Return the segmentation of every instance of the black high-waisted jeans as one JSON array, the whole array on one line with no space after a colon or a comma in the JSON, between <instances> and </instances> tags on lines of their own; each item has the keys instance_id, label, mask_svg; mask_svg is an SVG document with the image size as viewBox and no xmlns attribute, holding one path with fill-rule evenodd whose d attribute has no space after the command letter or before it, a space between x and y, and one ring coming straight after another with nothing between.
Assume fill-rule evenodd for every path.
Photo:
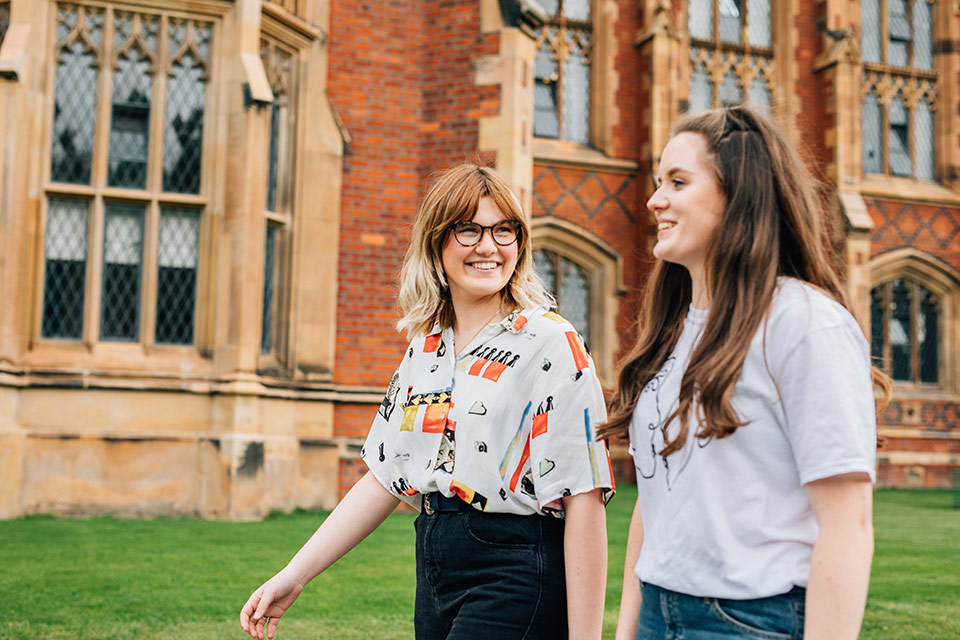
<instances>
[{"instance_id":1,"label":"black high-waisted jeans","mask_svg":"<svg viewBox=\"0 0 960 640\"><path fill-rule=\"evenodd\" d=\"M563 547L563 520L548 517L485 513L468 506L454 507L444 498L448 510L439 510L430 516L424 509L415 521L417 581L415 613L415 630L417 640L465 640L562 639L567 637L567 615Z\"/></svg>"}]
</instances>

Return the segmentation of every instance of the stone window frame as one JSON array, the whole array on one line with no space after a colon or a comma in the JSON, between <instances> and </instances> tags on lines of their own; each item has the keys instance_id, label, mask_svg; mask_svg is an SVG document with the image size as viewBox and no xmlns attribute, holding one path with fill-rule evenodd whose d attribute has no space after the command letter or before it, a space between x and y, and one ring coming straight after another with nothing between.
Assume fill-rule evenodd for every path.
<instances>
[{"instance_id":1,"label":"stone window frame","mask_svg":"<svg viewBox=\"0 0 960 640\"><path fill-rule=\"evenodd\" d=\"M906 278L924 287L938 298L941 306L938 324L940 329L939 362L939 381L936 385L918 383L910 381L893 381L896 388L895 394L902 397L938 398L955 400L960 398L960 272L926 253L910 248L905 248L886 252L869 261L869 284L867 291L896 278ZM869 315L865 321L867 325L867 336L871 336Z\"/></svg>"},{"instance_id":2,"label":"stone window frame","mask_svg":"<svg viewBox=\"0 0 960 640\"><path fill-rule=\"evenodd\" d=\"M590 74L589 121L589 144L585 145L568 140L534 137L532 133L534 158L561 158L571 161L576 161L594 166L602 166L605 159L615 156L613 129L621 117L616 102L616 94L619 87L619 76L615 67L617 42L615 29L619 8L615 0L591 0L593 31L591 37L592 57Z\"/></svg>"},{"instance_id":3,"label":"stone window frame","mask_svg":"<svg viewBox=\"0 0 960 640\"><path fill-rule=\"evenodd\" d=\"M40 157L41 193L36 243L35 292L30 320L30 349L38 362L59 361L70 351L87 364L135 355L163 368L180 366L184 358L200 367L207 367L213 341L211 282L214 254L211 243L215 224L210 215L217 197L214 187L215 126L210 126L219 107L217 81L220 75L222 17L230 6L217 2L204 7L205 11L191 10L191 2L176 1L163 8L152 6L134 8L102 0L66 0L52 4L49 22L51 30L56 29L56 12L61 4L102 13L104 28L97 55L98 76L91 173L89 185L51 181L52 138L55 101L57 56L61 44L51 39L46 59L49 72L42 86L48 99ZM113 41L115 13L158 16L162 62L156 77L168 77L174 57L167 44L169 20L184 20L192 24L210 25L210 47L207 58L201 61L206 77L200 185L198 194L163 191L162 166L166 81L154 81L148 154L149 180L143 190L108 186L108 156L113 74L109 72L116 56L126 45L118 49ZM46 223L51 200L81 201L88 204L86 262L82 332L79 340L43 337L41 327L43 319ZM111 204L140 206L144 207L138 339L127 343L101 339L100 335L102 270L104 265L103 242L106 208ZM156 343L159 223L162 210L166 208L197 211L199 220L192 344ZM82 33L67 35L67 39L88 37Z\"/></svg>"},{"instance_id":4,"label":"stone window frame","mask_svg":"<svg viewBox=\"0 0 960 640\"><path fill-rule=\"evenodd\" d=\"M266 163L263 212L264 250L264 282L261 290L260 343L257 368L262 371L283 371L289 363L291 279L296 179L298 166L299 127L298 114L302 112L299 106L301 79L300 51L302 43L290 38L281 21L274 19L275 11L263 15L260 42L260 56L274 100L263 112L263 119ZM267 301L267 257L272 255L272 281L269 285L271 299ZM274 137L273 118L276 113L278 128ZM277 153L274 170L272 156ZM273 241L272 253L268 246ZM271 199L271 181L274 195Z\"/></svg>"},{"instance_id":5,"label":"stone window frame","mask_svg":"<svg viewBox=\"0 0 960 640\"><path fill-rule=\"evenodd\" d=\"M574 224L552 216L538 216L531 221L531 232L534 251L546 250L576 263L586 275L590 289L590 335L584 337L591 351L601 381L606 387L614 384L615 350L619 342L616 327L620 299L626 292L623 282L622 258L617 251L597 236Z\"/></svg>"}]
</instances>

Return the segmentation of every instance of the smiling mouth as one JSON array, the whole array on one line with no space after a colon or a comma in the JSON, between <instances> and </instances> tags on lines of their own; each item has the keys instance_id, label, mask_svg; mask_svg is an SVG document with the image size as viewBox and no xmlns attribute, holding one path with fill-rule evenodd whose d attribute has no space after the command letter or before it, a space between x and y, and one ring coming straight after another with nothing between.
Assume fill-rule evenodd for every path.
<instances>
[{"instance_id":1,"label":"smiling mouth","mask_svg":"<svg viewBox=\"0 0 960 640\"><path fill-rule=\"evenodd\" d=\"M667 229L675 227L677 223L668 221L658 222L657 229L658 233Z\"/></svg>"},{"instance_id":2,"label":"smiling mouth","mask_svg":"<svg viewBox=\"0 0 960 640\"><path fill-rule=\"evenodd\" d=\"M500 266L499 263L493 262L476 262L474 263L469 263L469 266L479 270L491 270L495 269Z\"/></svg>"}]
</instances>

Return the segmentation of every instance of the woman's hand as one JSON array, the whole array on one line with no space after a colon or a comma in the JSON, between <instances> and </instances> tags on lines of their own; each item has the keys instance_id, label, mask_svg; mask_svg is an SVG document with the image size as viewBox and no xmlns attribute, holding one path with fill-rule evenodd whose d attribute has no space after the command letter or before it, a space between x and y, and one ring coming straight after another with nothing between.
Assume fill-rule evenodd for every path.
<instances>
[{"instance_id":1,"label":"woman's hand","mask_svg":"<svg viewBox=\"0 0 960 640\"><path fill-rule=\"evenodd\" d=\"M240 618L241 628L253 638L263 640L265 636L264 631L266 627L266 638L272 639L281 617L295 601L302 591L305 585L298 581L285 569L274 576L255 591L251 595L241 611Z\"/></svg>"}]
</instances>

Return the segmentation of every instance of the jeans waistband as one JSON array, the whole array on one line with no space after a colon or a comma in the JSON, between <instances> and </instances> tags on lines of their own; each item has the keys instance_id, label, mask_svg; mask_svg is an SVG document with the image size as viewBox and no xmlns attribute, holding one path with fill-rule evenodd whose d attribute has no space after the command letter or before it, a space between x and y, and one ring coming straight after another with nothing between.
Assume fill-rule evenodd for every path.
<instances>
[{"instance_id":1,"label":"jeans waistband","mask_svg":"<svg viewBox=\"0 0 960 640\"><path fill-rule=\"evenodd\" d=\"M455 512L470 511L475 510L471 506L456 496L451 497L447 497L438 492L433 492L423 495L423 512L429 515L440 512Z\"/></svg>"}]
</instances>

